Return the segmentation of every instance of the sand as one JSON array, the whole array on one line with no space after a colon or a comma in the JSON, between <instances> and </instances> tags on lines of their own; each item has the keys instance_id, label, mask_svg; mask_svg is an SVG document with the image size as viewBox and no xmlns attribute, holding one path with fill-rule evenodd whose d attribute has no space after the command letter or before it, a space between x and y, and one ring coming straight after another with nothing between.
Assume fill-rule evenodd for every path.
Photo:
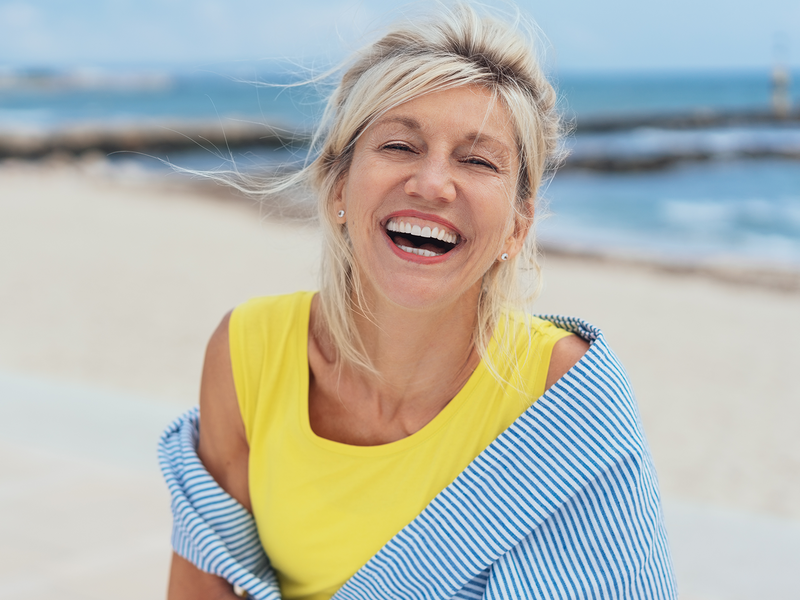
<instances>
[{"instance_id":1,"label":"sand","mask_svg":"<svg viewBox=\"0 0 800 600\"><path fill-rule=\"evenodd\" d=\"M39 382L72 392L63 397L80 397L84 389L108 398L109 410L145 411L155 424L195 404L205 342L224 312L252 296L315 288L318 243L315 229L268 220L252 201L188 190L178 179L147 178L137 171L111 170L102 160L80 162L0 164L0 370L9 379L5 389L18 389L18 416L39 400L22 401ZM679 506L708 507L800 525L800 389L795 374L800 361L800 293L616 262L552 255L545 258L545 288L535 311L580 316L599 326L627 368L636 392L665 498ZM141 569L151 569L154 587L131 592L130 597L143 597L164 584L168 521L165 494L154 490L150 509L131 519L142 524ZM23 435L11 425L0 429L0 471L5 482L26 481L12 456L24 453L41 477L56 470L51 456L61 445ZM0 597L36 598L57 592L62 598L97 597L75 582L75 567L59 563L49 585L20 596L7 570L0 567ZM97 456L75 445L76 473L95 476L119 462L111 456ZM0 487L0 506L39 496L28 483ZM152 486L158 486L154 460L147 456L131 467ZM69 430L83 431L75 419L105 410L100 400L62 421ZM101 567L84 569L87 581L105 572ZM22 534L0 518L0 532ZM13 555L10 542L0 543L0 556ZM108 503L119 497L119 488L108 489ZM35 415L31 412L25 426L34 429Z\"/></svg>"},{"instance_id":2,"label":"sand","mask_svg":"<svg viewBox=\"0 0 800 600\"><path fill-rule=\"evenodd\" d=\"M57 164L41 169L24 164L0 169L1 208L0 252L5 258L1 268L3 313L1 319L0 365L6 369L92 383L168 398L189 406L197 402L199 371L206 341L225 312L248 297L314 287L317 244L313 231L262 222L258 208L250 201L223 201L177 191L167 183L149 181L137 172L106 175L100 162L78 167Z\"/></svg>"}]
</instances>

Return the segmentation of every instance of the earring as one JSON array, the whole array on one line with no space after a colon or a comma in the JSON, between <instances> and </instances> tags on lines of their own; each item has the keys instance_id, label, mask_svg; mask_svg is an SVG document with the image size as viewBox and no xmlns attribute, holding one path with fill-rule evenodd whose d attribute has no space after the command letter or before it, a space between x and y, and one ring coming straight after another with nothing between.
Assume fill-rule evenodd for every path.
<instances>
[{"instance_id":1,"label":"earring","mask_svg":"<svg viewBox=\"0 0 800 600\"><path fill-rule=\"evenodd\" d=\"M345 211L344 209L340 209L337 213L338 218L343 218L345 215Z\"/></svg>"},{"instance_id":2,"label":"earring","mask_svg":"<svg viewBox=\"0 0 800 600\"><path fill-rule=\"evenodd\" d=\"M500 260L502 261L506 261L510 258L509 257L508 253L504 253L500 256Z\"/></svg>"}]
</instances>

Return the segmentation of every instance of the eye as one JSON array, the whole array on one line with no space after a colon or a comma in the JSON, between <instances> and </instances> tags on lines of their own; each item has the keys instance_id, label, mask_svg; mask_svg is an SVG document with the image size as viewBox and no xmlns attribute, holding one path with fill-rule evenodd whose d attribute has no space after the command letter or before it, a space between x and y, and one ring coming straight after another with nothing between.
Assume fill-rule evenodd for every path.
<instances>
[{"instance_id":1,"label":"eye","mask_svg":"<svg viewBox=\"0 0 800 600\"><path fill-rule=\"evenodd\" d=\"M383 145L381 149L388 150L394 150L399 151L414 152L414 150L411 146L406 143L402 142L393 141Z\"/></svg>"},{"instance_id":2,"label":"eye","mask_svg":"<svg viewBox=\"0 0 800 600\"><path fill-rule=\"evenodd\" d=\"M485 167L490 169L496 172L498 171L497 167L493 164L485 159L476 156L472 156L466 158L461 161L468 164L472 164Z\"/></svg>"}]
</instances>

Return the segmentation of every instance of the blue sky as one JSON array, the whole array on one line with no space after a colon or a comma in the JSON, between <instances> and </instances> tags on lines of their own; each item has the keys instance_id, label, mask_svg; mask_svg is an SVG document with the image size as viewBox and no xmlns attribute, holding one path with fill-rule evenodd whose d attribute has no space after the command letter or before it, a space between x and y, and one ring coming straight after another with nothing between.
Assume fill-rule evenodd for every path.
<instances>
[{"instance_id":1,"label":"blue sky","mask_svg":"<svg viewBox=\"0 0 800 600\"><path fill-rule=\"evenodd\" d=\"M0 0L0 66L196 66L271 58L286 58L306 62L317 57L333 59L356 47L407 3L388 0L71 0ZM536 20L550 41L549 60L560 71L596 71L686 69L767 69L774 62L777 41L782 59L794 68L800 67L800 0L673 0L654 3L641 0L522 0L519 4L524 13Z\"/></svg>"}]
</instances>

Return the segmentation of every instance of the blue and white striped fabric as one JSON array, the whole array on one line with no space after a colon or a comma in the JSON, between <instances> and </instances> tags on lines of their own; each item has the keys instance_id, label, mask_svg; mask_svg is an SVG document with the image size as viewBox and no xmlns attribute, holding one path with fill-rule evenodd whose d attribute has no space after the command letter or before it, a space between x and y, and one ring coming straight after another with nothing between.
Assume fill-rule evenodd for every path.
<instances>
[{"instance_id":1,"label":"blue and white striped fabric","mask_svg":"<svg viewBox=\"0 0 800 600\"><path fill-rule=\"evenodd\" d=\"M259 541L255 521L250 513L236 500L222 490L205 468L196 453L199 436L199 410L195 407L173 422L162 435L159 444L159 462L172 497L171 507L174 516L172 538L173 548L178 554L207 572L215 574L249 591L251 596L259 600L279 600L280 596L277 581Z\"/></svg>"},{"instance_id":2,"label":"blue and white striped fabric","mask_svg":"<svg viewBox=\"0 0 800 600\"><path fill-rule=\"evenodd\" d=\"M597 329L575 318L545 317L593 343L583 358L474 460L454 482L442 491L416 519L397 534L337 592L333 600L440 599L673 599L677 594L654 468L641 428L636 405L626 374ZM201 568L246 589L256 600L280 598L275 578L259 544L254 521L246 510L217 486L196 457L197 409L175 421L160 439L160 461L173 497L173 546L177 552Z\"/></svg>"}]
</instances>

